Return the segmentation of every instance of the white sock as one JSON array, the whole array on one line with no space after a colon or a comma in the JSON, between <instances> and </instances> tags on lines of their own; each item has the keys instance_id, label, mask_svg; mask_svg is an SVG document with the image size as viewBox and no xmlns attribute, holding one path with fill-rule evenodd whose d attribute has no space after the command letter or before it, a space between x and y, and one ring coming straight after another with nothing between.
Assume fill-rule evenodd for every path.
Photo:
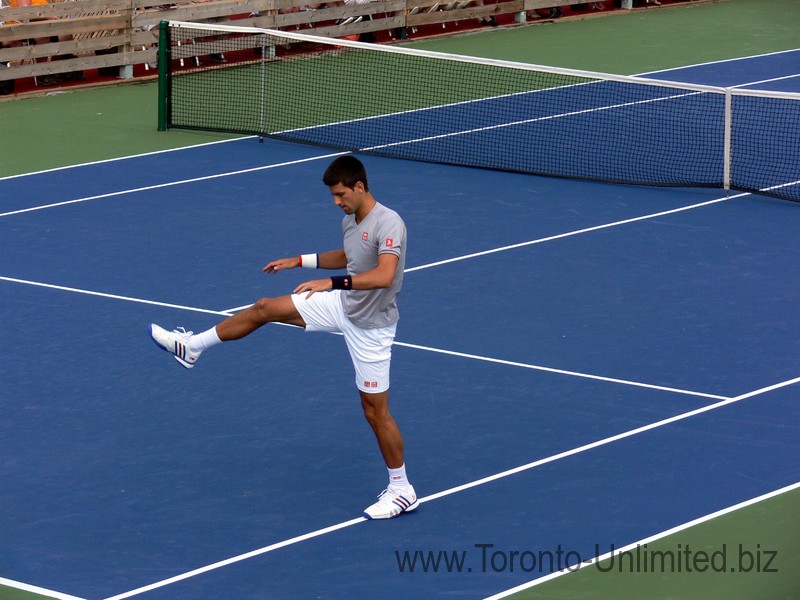
<instances>
[{"instance_id":1,"label":"white sock","mask_svg":"<svg viewBox=\"0 0 800 600\"><path fill-rule=\"evenodd\" d=\"M405 463L401 467L394 469L388 467L389 479L389 488L397 490L404 490L411 487L406 474Z\"/></svg>"},{"instance_id":2,"label":"white sock","mask_svg":"<svg viewBox=\"0 0 800 600\"><path fill-rule=\"evenodd\" d=\"M218 337L215 326L212 328L199 334L193 335L189 338L189 349L193 352L201 352L215 345L222 343L222 340Z\"/></svg>"}]
</instances>

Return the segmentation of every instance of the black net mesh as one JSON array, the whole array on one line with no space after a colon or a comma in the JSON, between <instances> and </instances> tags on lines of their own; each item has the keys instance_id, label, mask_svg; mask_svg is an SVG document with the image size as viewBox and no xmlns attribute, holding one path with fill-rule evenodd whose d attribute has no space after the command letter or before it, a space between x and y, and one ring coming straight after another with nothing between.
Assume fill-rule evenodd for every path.
<instances>
[{"instance_id":1,"label":"black net mesh","mask_svg":"<svg viewBox=\"0 0 800 600\"><path fill-rule=\"evenodd\" d=\"M346 42L258 29L198 29L196 25L170 23L170 35L168 118L168 127L265 135L316 145L410 159L546 175L635 184L720 187L724 186L726 105L724 89L551 69ZM799 200L800 158L800 100L744 96L733 101L731 187Z\"/></svg>"}]
</instances>

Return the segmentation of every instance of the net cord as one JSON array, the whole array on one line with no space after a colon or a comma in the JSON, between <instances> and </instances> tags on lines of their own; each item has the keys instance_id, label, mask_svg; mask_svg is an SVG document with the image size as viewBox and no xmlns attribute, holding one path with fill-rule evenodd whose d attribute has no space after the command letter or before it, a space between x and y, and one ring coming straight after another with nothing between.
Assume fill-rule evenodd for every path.
<instances>
[{"instance_id":1,"label":"net cord","mask_svg":"<svg viewBox=\"0 0 800 600\"><path fill-rule=\"evenodd\" d=\"M766 97L780 99L800 100L800 93L763 90L745 90L738 86L722 87L634 76L564 68L527 63L422 50L401 46L365 43L356 41L261 28L216 24L209 24L181 21L168 21L168 26L175 28L250 34L260 33L283 39L289 42L293 41L314 43L337 47L359 48L371 51L383 52L428 58L541 72L609 81L664 87L720 94L731 93L738 96Z\"/></svg>"}]
</instances>

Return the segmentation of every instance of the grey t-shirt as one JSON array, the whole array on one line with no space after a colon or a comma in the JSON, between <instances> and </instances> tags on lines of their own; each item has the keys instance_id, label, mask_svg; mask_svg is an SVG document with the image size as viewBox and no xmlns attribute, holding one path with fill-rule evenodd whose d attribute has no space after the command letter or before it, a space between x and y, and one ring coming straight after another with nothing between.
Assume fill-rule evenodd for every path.
<instances>
[{"instance_id":1,"label":"grey t-shirt","mask_svg":"<svg viewBox=\"0 0 800 600\"><path fill-rule=\"evenodd\" d=\"M391 286L385 289L365 290L351 290L344 292L344 308L346 316L356 325L365 329L390 326L398 321L399 317L396 300L403 281L407 240L405 224L397 213L377 202L374 207L358 225L353 214L345 216L342 223L344 241L343 246L348 261L347 270L349 274L357 275L377 267L379 254L390 253L398 256L397 270Z\"/></svg>"}]
</instances>

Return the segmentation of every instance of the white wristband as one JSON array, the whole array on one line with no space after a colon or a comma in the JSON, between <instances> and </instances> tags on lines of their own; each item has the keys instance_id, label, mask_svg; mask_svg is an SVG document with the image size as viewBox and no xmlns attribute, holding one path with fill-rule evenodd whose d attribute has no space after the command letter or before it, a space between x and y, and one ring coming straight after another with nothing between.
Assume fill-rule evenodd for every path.
<instances>
[{"instance_id":1,"label":"white wristband","mask_svg":"<svg viewBox=\"0 0 800 600\"><path fill-rule=\"evenodd\" d=\"M318 254L314 254L305 254L300 256L300 267L304 268L313 269L318 269Z\"/></svg>"}]
</instances>

